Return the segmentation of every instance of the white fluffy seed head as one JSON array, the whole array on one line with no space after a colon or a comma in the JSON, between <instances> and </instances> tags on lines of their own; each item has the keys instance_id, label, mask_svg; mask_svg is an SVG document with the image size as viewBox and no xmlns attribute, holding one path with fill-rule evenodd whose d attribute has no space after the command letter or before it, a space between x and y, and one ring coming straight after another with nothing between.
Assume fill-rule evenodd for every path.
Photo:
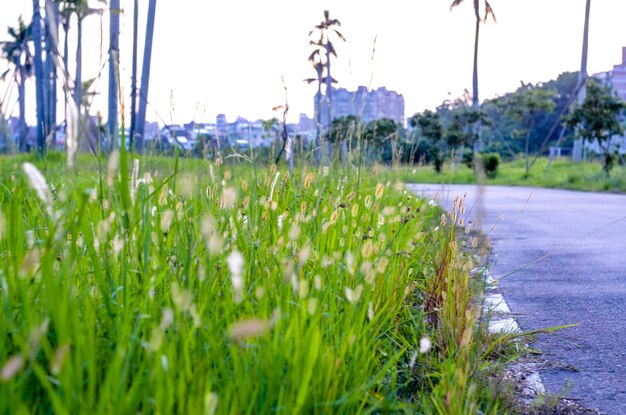
<instances>
[{"instance_id":1,"label":"white fluffy seed head","mask_svg":"<svg viewBox=\"0 0 626 415\"><path fill-rule=\"evenodd\" d=\"M431 349L432 348L432 344L431 340L427 337L422 337L420 340L419 349L420 353L424 354L428 353Z\"/></svg>"},{"instance_id":2,"label":"white fluffy seed head","mask_svg":"<svg viewBox=\"0 0 626 415\"><path fill-rule=\"evenodd\" d=\"M36 192L38 196L44 203L46 207L48 214L52 214L53 197L45 178L41 172L32 164L28 162L24 162L22 167L32 187Z\"/></svg>"}]
</instances>

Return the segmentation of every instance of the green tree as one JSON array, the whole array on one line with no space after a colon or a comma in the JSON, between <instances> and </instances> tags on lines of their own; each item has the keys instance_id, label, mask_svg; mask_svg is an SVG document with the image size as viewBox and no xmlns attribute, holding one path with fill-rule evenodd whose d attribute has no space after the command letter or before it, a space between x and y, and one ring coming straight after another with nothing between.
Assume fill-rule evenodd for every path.
<instances>
[{"instance_id":1,"label":"green tree","mask_svg":"<svg viewBox=\"0 0 626 415\"><path fill-rule=\"evenodd\" d=\"M623 135L624 131L620 123L619 117L621 112L626 108L626 104L610 93L609 89L600 85L596 82L588 81L586 95L584 101L575 107L566 121L568 125L574 128L578 137L582 139L583 143L597 141L603 152L604 158L603 169L608 177L616 159L615 150L611 144L611 138L616 135Z\"/></svg>"},{"instance_id":2,"label":"green tree","mask_svg":"<svg viewBox=\"0 0 626 415\"><path fill-rule=\"evenodd\" d=\"M3 57L13 65L14 77L15 82L18 88L18 109L19 107L17 139L19 151L24 151L26 146L25 140L27 132L27 127L25 119L26 85L26 81L32 74L33 62L33 58L29 48L29 43L32 39L32 25L26 25L20 15L17 27L8 27L8 33L11 39L0 43ZM10 69L1 76L6 78Z\"/></svg>"},{"instance_id":3,"label":"green tree","mask_svg":"<svg viewBox=\"0 0 626 415\"><path fill-rule=\"evenodd\" d=\"M530 165L530 138L536 123L536 115L544 113L549 113L553 111L555 106L554 98L556 94L554 90L548 90L529 84L522 84L515 94L510 95L505 101L506 105L506 114L519 122L520 128L516 135L524 137L524 147L526 175L529 175Z\"/></svg>"},{"instance_id":4,"label":"green tree","mask_svg":"<svg viewBox=\"0 0 626 415\"><path fill-rule=\"evenodd\" d=\"M343 141L351 141L359 138L358 134L359 134L360 121L358 117L354 115L349 115L333 119L330 129L327 136L329 141L333 143L339 143Z\"/></svg>"},{"instance_id":5,"label":"green tree","mask_svg":"<svg viewBox=\"0 0 626 415\"><path fill-rule=\"evenodd\" d=\"M444 139L445 127L440 112L435 112L427 110L420 114L416 114L409 119L409 125L414 128L418 129L420 137L425 139L428 145L428 150L429 156L433 159L435 169L439 174L442 170L445 152L443 146L444 146L443 137Z\"/></svg>"}]
</instances>

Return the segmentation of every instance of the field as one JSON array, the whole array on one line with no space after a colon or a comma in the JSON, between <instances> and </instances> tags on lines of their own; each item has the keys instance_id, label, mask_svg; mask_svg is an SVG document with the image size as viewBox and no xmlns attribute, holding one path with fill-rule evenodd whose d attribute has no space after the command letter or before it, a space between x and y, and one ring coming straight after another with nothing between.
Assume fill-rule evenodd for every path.
<instances>
[{"instance_id":1,"label":"field","mask_svg":"<svg viewBox=\"0 0 626 415\"><path fill-rule=\"evenodd\" d=\"M602 170L602 166L597 162L590 162L574 163L568 160L555 160L548 169L548 159L540 158L532 168L530 174L526 177L524 161L520 160L505 163L500 165L497 176L493 178L485 178L483 184L544 187L591 191L626 192L626 167L617 165L613 170L608 178ZM437 174L431 165L416 167L404 167L400 169L394 169L392 175L398 177L407 182L435 183L440 184L457 184L476 183L477 180L473 170L462 164L457 168L448 163L441 174Z\"/></svg>"},{"instance_id":2,"label":"field","mask_svg":"<svg viewBox=\"0 0 626 415\"><path fill-rule=\"evenodd\" d=\"M481 280L468 275L475 264L470 246L478 244L471 229L457 228L462 215L462 200L453 215L444 215L438 207L407 192L402 182L388 179L376 169L300 168L290 173L285 167L203 160L145 157L136 160L124 152L103 159L82 155L75 170L66 168L62 156L53 154L42 161L26 155L0 159L0 330L7 335L0 336L0 413L351 413L403 412L410 413L501 413L502 402L492 387L493 357L501 342L487 336L479 320Z\"/></svg>"}]
</instances>

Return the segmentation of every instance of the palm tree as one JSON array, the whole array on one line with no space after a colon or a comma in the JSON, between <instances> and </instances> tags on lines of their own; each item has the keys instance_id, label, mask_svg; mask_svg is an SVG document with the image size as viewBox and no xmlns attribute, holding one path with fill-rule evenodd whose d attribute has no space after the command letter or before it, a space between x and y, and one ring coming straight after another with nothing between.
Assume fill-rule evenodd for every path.
<instances>
[{"instance_id":1,"label":"palm tree","mask_svg":"<svg viewBox=\"0 0 626 415\"><path fill-rule=\"evenodd\" d=\"M57 117L56 111L57 103L57 58L59 54L57 47L59 20L60 22L59 4L50 0L46 0L46 13L45 17L46 27L46 60L45 64L46 80L46 102L47 114L46 124L49 134L52 133L52 141L54 146L56 143L56 136L54 133L56 129Z\"/></svg>"},{"instance_id":2,"label":"palm tree","mask_svg":"<svg viewBox=\"0 0 626 415\"><path fill-rule=\"evenodd\" d=\"M150 0L148 11L146 31L146 38L144 47L144 51L142 73L141 86L139 98L139 108L137 116L137 133L139 148L143 147L144 136L148 94L151 62L152 47L154 30L156 6L156 0Z\"/></svg>"},{"instance_id":3,"label":"palm tree","mask_svg":"<svg viewBox=\"0 0 626 415\"><path fill-rule=\"evenodd\" d=\"M71 18L74 14L77 18L77 35L76 62L74 84L74 100L78 106L82 101L82 34L83 20L91 14L100 13L101 9L93 9L89 7L88 0L55 0L55 2L60 3L62 7L60 12L63 19L63 26L65 34L64 57L65 70L68 71L68 35Z\"/></svg>"},{"instance_id":4,"label":"palm tree","mask_svg":"<svg viewBox=\"0 0 626 415\"><path fill-rule=\"evenodd\" d=\"M481 19L480 12L480 0L473 0L475 19L475 31L474 48L473 65L472 88L472 108L475 112L480 110L479 103L478 74L478 58L479 34L481 21L485 23L490 15L491 15L495 23L496 19L493 9L487 0L484 0L485 9L484 14L484 19ZM475 151L482 151L481 125L480 116L474 126L476 132L477 138L475 145ZM464 0L452 0L451 9L461 4Z\"/></svg>"},{"instance_id":5,"label":"palm tree","mask_svg":"<svg viewBox=\"0 0 626 415\"><path fill-rule=\"evenodd\" d=\"M314 116L316 127L316 147L319 148L321 143L322 130L321 125L322 92L322 85L324 81L323 73L324 67L319 49L315 49L311 54L308 59L316 72L316 78L308 78L303 80L309 84L317 82L317 91L315 95Z\"/></svg>"},{"instance_id":6,"label":"palm tree","mask_svg":"<svg viewBox=\"0 0 626 415\"><path fill-rule=\"evenodd\" d=\"M586 0L585 11L585 16L583 34L583 40L581 62L581 68L579 73L577 89L578 87L577 101L578 105L582 105L585 100L586 94L587 67L588 47L589 23L590 8L591 0ZM586 159L586 151L583 140L577 139L574 144L573 159L576 162Z\"/></svg>"},{"instance_id":7,"label":"palm tree","mask_svg":"<svg viewBox=\"0 0 626 415\"><path fill-rule=\"evenodd\" d=\"M18 20L18 24L17 28L9 27L8 30L11 40L0 43L3 57L9 61L14 67L14 78L18 88L18 100L19 112L17 138L19 150L24 151L26 146L25 137L26 139L27 128L25 118L25 84L27 79L32 73L33 58L29 49L28 44L32 39L32 25L26 25L20 15ZM8 73L8 71L1 76L5 77Z\"/></svg>"},{"instance_id":8,"label":"palm tree","mask_svg":"<svg viewBox=\"0 0 626 415\"><path fill-rule=\"evenodd\" d=\"M478 73L478 56L479 36L480 24L482 20L480 14L480 0L473 0L474 11L476 20L475 25L474 55L473 62L472 95L472 107L477 110L479 107ZM493 10L488 1L484 0L485 7L484 18L485 24L490 14L495 22L496 18ZM461 4L465 0L452 0L451 9Z\"/></svg>"},{"instance_id":9,"label":"palm tree","mask_svg":"<svg viewBox=\"0 0 626 415\"><path fill-rule=\"evenodd\" d=\"M586 92L586 89L584 85L587 77L587 68L588 46L589 23L590 5L592 0L586 0L585 17L584 24L583 41L581 61L581 68L579 74L579 83L581 86L579 90L578 99L578 103L581 104L584 100Z\"/></svg>"},{"instance_id":10,"label":"palm tree","mask_svg":"<svg viewBox=\"0 0 626 415\"><path fill-rule=\"evenodd\" d=\"M35 66L36 90L37 116L37 149L39 154L43 156L45 152L45 139L47 134L46 123L46 108L44 96L44 83L43 52L42 44L43 40L41 12L40 7L39 0L33 0L33 12L32 33L34 44L35 54L34 58Z\"/></svg>"},{"instance_id":11,"label":"palm tree","mask_svg":"<svg viewBox=\"0 0 626 415\"><path fill-rule=\"evenodd\" d=\"M324 10L324 19L309 33L309 37L315 34L319 34L319 40L310 40L310 44L318 48L318 50L323 50L325 54L325 66L326 72L324 80L326 88L325 93L326 97L325 114L322 118L324 127L328 128L332 120L332 83L337 81L331 76L331 55L337 58L337 54L331 39L332 37L336 37L345 42L345 37L335 28L341 26L341 22L337 19L330 19L329 10Z\"/></svg>"},{"instance_id":12,"label":"palm tree","mask_svg":"<svg viewBox=\"0 0 626 415\"><path fill-rule=\"evenodd\" d=\"M118 102L118 80L119 56L120 12L121 14L120 4L120 0L111 0L110 7L110 36L109 59L109 94L108 99L109 103L108 114L108 129L111 149L115 147L117 140L117 124Z\"/></svg>"}]
</instances>

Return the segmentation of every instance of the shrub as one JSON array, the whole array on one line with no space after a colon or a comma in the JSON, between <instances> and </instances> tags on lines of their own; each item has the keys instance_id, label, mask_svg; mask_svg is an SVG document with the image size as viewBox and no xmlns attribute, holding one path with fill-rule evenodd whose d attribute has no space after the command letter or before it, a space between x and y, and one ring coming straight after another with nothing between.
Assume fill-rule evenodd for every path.
<instances>
[{"instance_id":1,"label":"shrub","mask_svg":"<svg viewBox=\"0 0 626 415\"><path fill-rule=\"evenodd\" d=\"M485 172L489 178L493 178L497 176L498 169L500 162L500 155L497 153L485 153L481 155L481 156Z\"/></svg>"}]
</instances>

